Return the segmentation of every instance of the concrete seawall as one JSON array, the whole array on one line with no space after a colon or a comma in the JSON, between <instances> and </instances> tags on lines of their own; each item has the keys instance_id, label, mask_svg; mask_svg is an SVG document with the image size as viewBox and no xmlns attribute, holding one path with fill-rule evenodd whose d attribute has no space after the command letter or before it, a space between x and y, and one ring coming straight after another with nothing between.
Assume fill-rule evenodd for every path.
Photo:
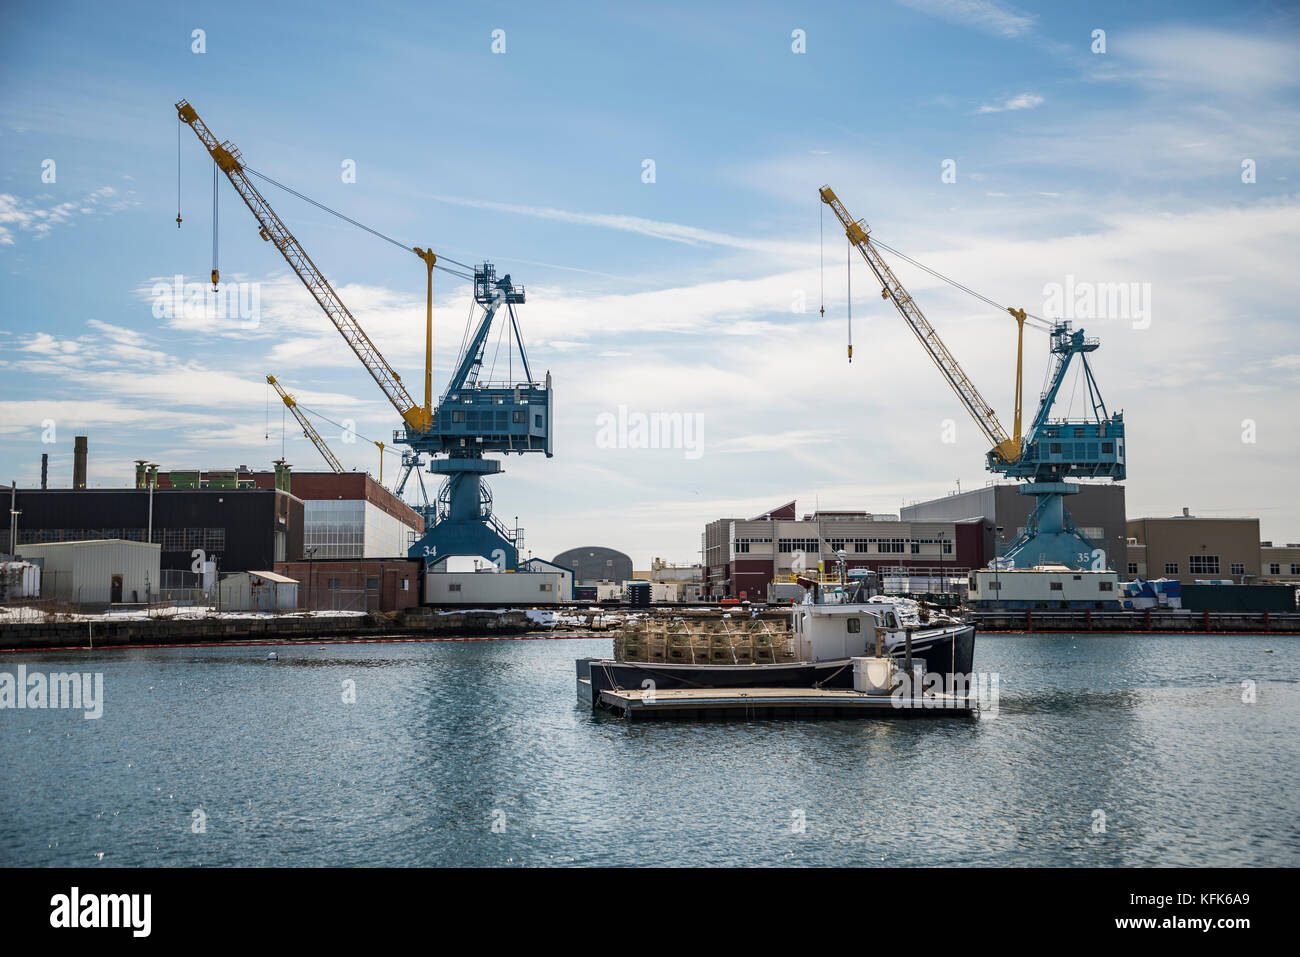
<instances>
[{"instance_id":1,"label":"concrete seawall","mask_svg":"<svg viewBox=\"0 0 1300 957\"><path fill-rule=\"evenodd\" d=\"M1156 633L1267 633L1290 634L1300 633L1300 612L1233 611L1224 612L1156 609L1151 611L1029 610L984 610L971 612L967 617L983 632Z\"/></svg>"},{"instance_id":2,"label":"concrete seawall","mask_svg":"<svg viewBox=\"0 0 1300 957\"><path fill-rule=\"evenodd\" d=\"M65 648L96 648L180 644L219 644L225 642L342 640L386 637L403 638L430 637L505 637L543 630L526 613L518 611L471 611L434 614L422 609L398 616L383 615L311 617L293 616L222 618L125 619L114 621L49 621L0 624L0 652Z\"/></svg>"}]
</instances>

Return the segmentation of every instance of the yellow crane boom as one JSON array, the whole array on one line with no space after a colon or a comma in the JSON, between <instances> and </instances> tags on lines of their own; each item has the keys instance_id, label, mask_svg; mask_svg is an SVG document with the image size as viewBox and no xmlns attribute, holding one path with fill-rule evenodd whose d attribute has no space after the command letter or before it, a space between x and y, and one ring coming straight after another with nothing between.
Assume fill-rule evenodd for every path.
<instances>
[{"instance_id":1,"label":"yellow crane boom","mask_svg":"<svg viewBox=\"0 0 1300 957\"><path fill-rule=\"evenodd\" d=\"M281 386L274 376L268 374L265 379L274 388L281 398L284 404L295 417L302 429L305 436L310 439L332 470L337 474L346 471L316 430L298 407L296 400Z\"/></svg>"},{"instance_id":2,"label":"yellow crane boom","mask_svg":"<svg viewBox=\"0 0 1300 957\"><path fill-rule=\"evenodd\" d=\"M186 99L175 104L180 120L191 127L220 170L225 174L258 222L262 239L273 243L345 339L407 424L415 430L426 431L432 423L426 384L426 406L421 406L413 400L402 383L400 375L390 366L339 297L322 272L317 268L301 245L253 184L245 172L242 156L230 141L219 142Z\"/></svg>"},{"instance_id":3,"label":"yellow crane boom","mask_svg":"<svg viewBox=\"0 0 1300 957\"><path fill-rule=\"evenodd\" d=\"M841 223L851 244L857 248L881 284L883 298L891 300L981 429L1004 461L1012 462L1020 457L1020 376L1018 359L1016 422L1016 438L1008 437L993 409L984 399L877 250L870 242L869 229L864 223L853 219L830 187L824 185L820 191L822 201L830 206ZM1021 325L1022 335L1025 313L1009 310Z\"/></svg>"}]
</instances>

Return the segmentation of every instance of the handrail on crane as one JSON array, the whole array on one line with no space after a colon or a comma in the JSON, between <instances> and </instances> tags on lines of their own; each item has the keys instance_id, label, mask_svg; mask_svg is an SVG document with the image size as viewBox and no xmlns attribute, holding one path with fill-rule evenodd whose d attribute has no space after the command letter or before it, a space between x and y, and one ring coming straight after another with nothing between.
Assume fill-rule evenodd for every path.
<instances>
[{"instance_id":1,"label":"handrail on crane","mask_svg":"<svg viewBox=\"0 0 1300 957\"><path fill-rule=\"evenodd\" d=\"M832 189L827 184L819 190L822 202L831 207L844 229L849 242L857 248L882 286L882 298L891 300L965 406L976 423L993 445L993 452L1008 464L1021 457L1021 390L1023 347L1023 327L1027 314L1024 310L1008 309L1019 325L1020 343L1018 349L1014 436L1008 436L992 408L984 399L870 240L870 230L863 221L853 219Z\"/></svg>"}]
</instances>

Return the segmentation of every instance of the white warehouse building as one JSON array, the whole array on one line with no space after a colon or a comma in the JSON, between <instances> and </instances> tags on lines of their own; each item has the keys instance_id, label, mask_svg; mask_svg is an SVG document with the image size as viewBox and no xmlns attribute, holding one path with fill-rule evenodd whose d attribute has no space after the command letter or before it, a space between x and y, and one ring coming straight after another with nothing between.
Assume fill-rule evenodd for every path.
<instances>
[{"instance_id":1,"label":"white warehouse building","mask_svg":"<svg viewBox=\"0 0 1300 957\"><path fill-rule=\"evenodd\" d=\"M81 604L144 603L159 589L161 544L116 539L95 540L24 545L20 557L41 563L41 597Z\"/></svg>"}]
</instances>

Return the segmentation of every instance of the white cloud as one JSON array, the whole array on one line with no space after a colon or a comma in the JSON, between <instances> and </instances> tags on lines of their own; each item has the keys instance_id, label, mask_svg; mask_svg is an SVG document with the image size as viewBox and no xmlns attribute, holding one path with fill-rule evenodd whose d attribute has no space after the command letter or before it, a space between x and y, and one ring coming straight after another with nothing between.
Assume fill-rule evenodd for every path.
<instances>
[{"instance_id":1,"label":"white cloud","mask_svg":"<svg viewBox=\"0 0 1300 957\"><path fill-rule=\"evenodd\" d=\"M903 5L954 23L973 27L982 31L1010 38L1022 36L1032 30L1036 21L1036 16L1019 13L1003 5L987 0L901 0Z\"/></svg>"},{"instance_id":2,"label":"white cloud","mask_svg":"<svg viewBox=\"0 0 1300 957\"><path fill-rule=\"evenodd\" d=\"M975 112L982 114L1031 109L1043 103L1044 97L1029 93L1022 93L1016 96L1010 97L995 105L983 105Z\"/></svg>"},{"instance_id":3,"label":"white cloud","mask_svg":"<svg viewBox=\"0 0 1300 957\"><path fill-rule=\"evenodd\" d=\"M109 215L139 203L132 198L116 199L117 191L111 187L106 186L95 190L78 200L42 205L53 197L44 193L31 200L24 200L10 193L0 193L0 246L15 244L15 231L32 233L36 239L45 238L57 225L72 222L74 213L89 214L99 211Z\"/></svg>"}]
</instances>

